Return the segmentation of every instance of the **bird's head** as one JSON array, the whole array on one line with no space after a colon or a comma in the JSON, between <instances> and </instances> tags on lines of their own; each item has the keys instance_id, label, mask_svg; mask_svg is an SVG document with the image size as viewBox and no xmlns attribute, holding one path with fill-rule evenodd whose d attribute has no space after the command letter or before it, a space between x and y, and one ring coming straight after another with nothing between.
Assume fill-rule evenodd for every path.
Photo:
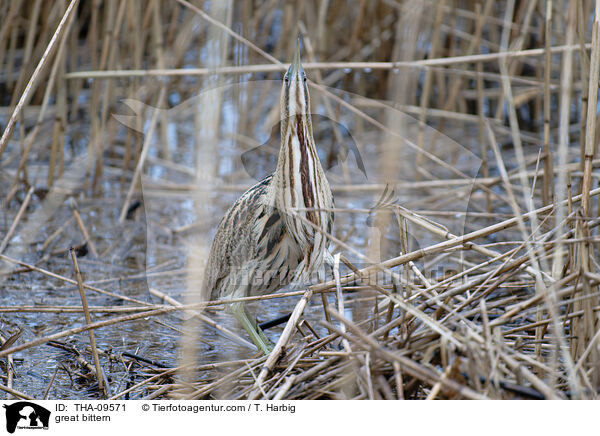
<instances>
[{"instance_id":1,"label":"bird's head","mask_svg":"<svg viewBox=\"0 0 600 436\"><path fill-rule=\"evenodd\" d=\"M281 103L281 120L287 120L296 115L304 115L308 114L310 107L310 102L306 75L301 63L300 54L300 44L298 39L292 62L285 75L282 86Z\"/></svg>"}]
</instances>

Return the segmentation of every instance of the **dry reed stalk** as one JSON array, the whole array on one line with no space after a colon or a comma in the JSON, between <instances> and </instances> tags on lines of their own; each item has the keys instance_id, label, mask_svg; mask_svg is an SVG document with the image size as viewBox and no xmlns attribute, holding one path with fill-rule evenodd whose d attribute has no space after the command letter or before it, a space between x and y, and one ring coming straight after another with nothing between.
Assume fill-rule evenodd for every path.
<instances>
[{"instance_id":1,"label":"dry reed stalk","mask_svg":"<svg viewBox=\"0 0 600 436\"><path fill-rule=\"evenodd\" d=\"M137 164L122 208L119 217L119 224L124 222L134 191L140 182L141 172L145 162L153 136L154 130L155 130L160 110L156 108L153 109L151 119ZM161 88L157 99L157 103L163 100L165 95L165 88Z\"/></svg>"},{"instance_id":2,"label":"dry reed stalk","mask_svg":"<svg viewBox=\"0 0 600 436\"><path fill-rule=\"evenodd\" d=\"M0 307L0 313L80 313L84 311L81 306L9 306ZM116 306L88 306L89 313L122 313L146 311L150 308L154 309L164 307L164 306L157 305L155 306L128 306L124 307Z\"/></svg>"},{"instance_id":3,"label":"dry reed stalk","mask_svg":"<svg viewBox=\"0 0 600 436\"><path fill-rule=\"evenodd\" d=\"M445 0L442 0L437 6L436 14L433 27L433 31L431 39L432 41L431 47L428 54L428 58L434 58L437 56L438 46L440 42L440 26L442 19L442 12L445 6ZM432 71L427 68L425 75L423 89L420 100L420 110L419 119L420 123L425 124L426 122L426 110L430 96L432 79L431 75ZM418 147L423 149L424 133L423 125L421 125L417 142ZM417 156L417 165L421 164L423 157L420 153Z\"/></svg>"},{"instance_id":4,"label":"dry reed stalk","mask_svg":"<svg viewBox=\"0 0 600 436\"><path fill-rule=\"evenodd\" d=\"M559 168L556 194L559 205L557 209L557 222L560 222L565 216L563 200L568 196L566 189L567 183L566 165L567 159L569 112L569 105L572 68L571 63L571 52L568 50L562 60L563 65L561 77L560 109L559 132L558 161ZM553 263L553 274L556 278L561 272L564 264L564 256L561 238L563 230L559 226L559 232L558 237L559 243L554 252ZM571 24L568 28L567 34L572 40L573 36L573 21L574 17L571 17Z\"/></svg>"},{"instance_id":5,"label":"dry reed stalk","mask_svg":"<svg viewBox=\"0 0 600 436\"><path fill-rule=\"evenodd\" d=\"M19 209L8 231L5 235L0 245L0 254L4 251L13 235L31 199L34 189L33 185L28 190L24 200Z\"/></svg>"},{"instance_id":6,"label":"dry reed stalk","mask_svg":"<svg viewBox=\"0 0 600 436\"><path fill-rule=\"evenodd\" d=\"M503 97L507 100L509 121L513 142L516 152L517 160L519 167L519 176L527 209L530 213L534 208L533 198L526 173L526 167L524 154L514 102L510 83L508 79L509 73L505 58L500 63L500 68L503 78L502 84L503 88ZM512 197L511 186L508 182L506 171L501 155L496 146L494 153L499 161L498 165L506 185L509 196ZM509 33L507 26L503 28L502 41L502 50L507 50ZM519 207L514 198L510 198L510 204L516 217L519 215ZM505 22L509 22L509 17L512 13L512 8L513 2L509 1L505 16ZM525 241L527 232L523 223L519 220L519 226ZM541 271L537 259L531 258L534 268L538 270L538 275ZM537 216L533 215L531 219L531 224L532 228L537 228ZM490 140L494 145L493 133L488 124L488 131ZM528 245L528 251L532 253L531 249Z\"/></svg>"},{"instance_id":7,"label":"dry reed stalk","mask_svg":"<svg viewBox=\"0 0 600 436\"><path fill-rule=\"evenodd\" d=\"M48 61L52 56L56 48L56 44L58 40L63 38L71 22L72 17L79 0L71 0L47 47L38 63L9 120L0 139L0 156L2 155L7 145L17 120L22 110L28 103L32 93L35 88L40 77L46 66Z\"/></svg>"},{"instance_id":8,"label":"dry reed stalk","mask_svg":"<svg viewBox=\"0 0 600 436\"><path fill-rule=\"evenodd\" d=\"M263 389L262 385L268 373L272 370L295 330L297 323L313 293L312 289L308 289L297 303L280 337L266 360L257 377L254 384L254 390L248 397L255 400Z\"/></svg>"},{"instance_id":9,"label":"dry reed stalk","mask_svg":"<svg viewBox=\"0 0 600 436\"><path fill-rule=\"evenodd\" d=\"M74 285L78 285L77 281L41 268L35 266L12 258L2 254L0 254L0 259L13 264L21 265L29 270L38 272L45 275ZM109 296L141 305L145 306L149 306L148 303L129 297L121 295L95 287L90 285L84 284L84 288Z\"/></svg>"},{"instance_id":10,"label":"dry reed stalk","mask_svg":"<svg viewBox=\"0 0 600 436\"><path fill-rule=\"evenodd\" d=\"M83 282L79 268L74 248L70 250L70 251L77 281L79 291L82 303L82 306L85 317L86 324L89 326L92 322L83 285ZM95 336L93 330L89 329L88 331L89 335L91 348L95 366L95 373L98 383L98 387L100 391L106 393L108 389L108 385L105 389L103 372L100 363L98 353L96 346Z\"/></svg>"},{"instance_id":11,"label":"dry reed stalk","mask_svg":"<svg viewBox=\"0 0 600 436\"><path fill-rule=\"evenodd\" d=\"M41 246L40 251L45 251L52 242L67 228L72 224L75 219L74 215L73 217L71 217L67 220L50 235L48 237Z\"/></svg>"},{"instance_id":12,"label":"dry reed stalk","mask_svg":"<svg viewBox=\"0 0 600 436\"><path fill-rule=\"evenodd\" d=\"M333 267L334 279L336 283L336 287L337 309L340 316L345 316L344 302L344 298L340 281L339 267L340 261L340 254L336 253L334 256L334 263ZM345 338L342 343L346 352L350 353L351 351L350 345ZM345 327L342 323L340 326L340 330L345 333ZM325 307L324 305L324 310L328 310Z\"/></svg>"},{"instance_id":13,"label":"dry reed stalk","mask_svg":"<svg viewBox=\"0 0 600 436\"><path fill-rule=\"evenodd\" d=\"M23 393L19 391L0 384L0 390L8 393L16 398L21 398L27 400L35 400L35 398Z\"/></svg>"},{"instance_id":14,"label":"dry reed stalk","mask_svg":"<svg viewBox=\"0 0 600 436\"><path fill-rule=\"evenodd\" d=\"M373 70L377 69L390 70L401 67L412 68L426 68L466 63L491 62L506 59L545 55L544 49L530 49L518 51L509 51L498 53L438 58L418 61L378 62L328 62L303 64L304 70L319 69L353 69L362 70L369 68ZM128 77L175 76L190 76L216 74L237 74L284 71L283 63L277 61L273 64L246 65L242 67L198 68L174 69L122 70L106 71L86 71L67 73L65 79L84 79L91 78L98 79ZM580 45L561 45L550 47L550 53L554 54L581 49ZM591 48L591 43L585 43L586 50Z\"/></svg>"},{"instance_id":15,"label":"dry reed stalk","mask_svg":"<svg viewBox=\"0 0 600 436\"><path fill-rule=\"evenodd\" d=\"M589 217L590 205L589 193L591 189L591 178L592 168L591 163L594 157L595 151L596 108L598 88L598 84L597 80L590 80L587 94L589 101L587 107L585 137L583 159L583 175L582 191L583 197L582 202L582 206L584 217ZM594 78L600 74L600 1L596 0L593 25L592 30L592 44L591 59L589 65L589 77Z\"/></svg>"},{"instance_id":16,"label":"dry reed stalk","mask_svg":"<svg viewBox=\"0 0 600 436\"><path fill-rule=\"evenodd\" d=\"M232 30L224 24L216 20L197 7L188 2L184 0L175 0L179 3L188 8L208 22L216 26L237 40L251 48L265 58L271 62L275 64L280 65L280 68L283 69L281 62L261 49L257 46L248 40Z\"/></svg>"},{"instance_id":17,"label":"dry reed stalk","mask_svg":"<svg viewBox=\"0 0 600 436\"><path fill-rule=\"evenodd\" d=\"M466 56L470 56L474 52L478 42L481 37L482 28L490 12L493 3L491 0L487 0L484 6L482 14L479 21L481 22L475 24L475 33L474 38L470 38L469 44L465 50ZM459 93L463 78L460 76L453 78L447 97L445 94L445 102L442 106L443 110L450 110L459 104ZM434 144L437 142L440 133L444 128L444 121L443 119L432 140ZM508 60L506 59L501 59L500 62Z\"/></svg>"},{"instance_id":18,"label":"dry reed stalk","mask_svg":"<svg viewBox=\"0 0 600 436\"><path fill-rule=\"evenodd\" d=\"M15 176L13 183L13 188L16 188L18 181L18 176L21 171L25 172L27 158L32 148L42 123L45 114L47 110L51 94L64 51L66 36L69 32L73 22L70 18L64 26L64 31L60 31L66 35L60 39L57 51L57 55L51 69L47 87L46 87L43 100L36 124L33 130L28 134L26 140L23 132L21 135L21 140L25 144L22 150L21 158ZM23 101L23 107L27 98L25 94L33 83L33 75L19 103ZM19 105L17 105L12 115L21 115ZM10 123L9 119L9 124L4 131L3 136L13 134L9 131ZM61 23L53 37L52 43L60 29ZM0 157L2 154L2 139L0 139ZM51 46L48 46L45 56L52 56L48 51ZM42 65L43 57L38 65L38 69ZM63 17L63 21L67 15L68 9ZM22 121L20 128L24 127ZM12 197L9 193L8 200ZM7 137L6 142L11 138Z\"/></svg>"},{"instance_id":19,"label":"dry reed stalk","mask_svg":"<svg viewBox=\"0 0 600 436\"><path fill-rule=\"evenodd\" d=\"M64 165L64 152L63 152L65 140L67 85L65 79L60 78L57 83L56 98L56 113L55 118L47 179L48 188L53 187L56 170L57 156L59 167L59 177L62 176ZM61 78L65 73L67 55L63 52L68 36L68 33L60 43L55 62L57 69L53 66L53 70L51 73L51 79L57 73ZM47 89L53 89L50 85Z\"/></svg>"},{"instance_id":20,"label":"dry reed stalk","mask_svg":"<svg viewBox=\"0 0 600 436\"><path fill-rule=\"evenodd\" d=\"M35 25L38 19L40 12L41 1L36 0L32 8L31 19L27 28L26 32L23 56L23 61L28 65L33 55L36 56L33 52L34 48L33 45L35 38ZM23 68L18 75L18 77L14 87L10 106L15 106L19 92L21 92L23 83L25 81L31 70L31 65L27 68ZM14 26L14 32L13 37L16 38L17 26ZM35 47L37 48L41 47L41 42Z\"/></svg>"},{"instance_id":21,"label":"dry reed stalk","mask_svg":"<svg viewBox=\"0 0 600 436\"><path fill-rule=\"evenodd\" d=\"M579 58L579 68L581 79L581 114L587 114L589 97L589 79L588 74L590 71L590 60L586 53L578 56ZM586 28L586 22L583 17L583 6L580 2L577 7L577 26L576 26L578 41L580 45L584 44L584 28ZM585 141L580 141L580 157L581 171L583 172L585 164ZM580 127L579 138L585 138L586 126L587 120L582 115L580 122ZM583 189L583 180L581 180L580 189Z\"/></svg>"},{"instance_id":22,"label":"dry reed stalk","mask_svg":"<svg viewBox=\"0 0 600 436\"><path fill-rule=\"evenodd\" d=\"M6 366L7 380L6 384L8 389L13 389L13 385L15 373L14 368L14 359L12 355L7 356ZM24 330L20 330L11 336L7 340L0 334L0 342L1 344L0 349L7 348L17 341L21 336ZM11 394L7 393L6 399L8 400L11 399Z\"/></svg>"},{"instance_id":23,"label":"dry reed stalk","mask_svg":"<svg viewBox=\"0 0 600 436\"><path fill-rule=\"evenodd\" d=\"M585 141L581 142L583 178L581 185L582 199L581 203L583 220L589 219L590 213L590 199L592 164L596 147L595 135L596 131L596 113L598 86L597 80L589 80L589 88L582 98L586 98L587 105L582 105L582 111L587 110L585 124ZM594 350L591 357L590 362L597 362L599 357L596 349L590 347L594 342L598 328L598 320L592 309L597 303L597 298L573 305L573 311L584 310L583 318L573 318L572 323L572 330L577 335L577 339L574 343L571 351L574 359L581 363L588 354L590 350ZM592 27L592 46L591 59L589 63L589 78L597 78L600 72L600 1L596 0L594 11L594 19ZM578 251L578 264L584 274L590 270L591 264L590 244L582 242ZM597 287L592 288L584 275L583 281L584 285L583 291L590 294L593 290L597 291ZM597 368L592 377L595 386L600 379ZM585 64L582 60L582 75L586 78ZM578 220L577 228L581 229L585 224ZM589 233L585 232L584 237L590 237ZM584 139L582 134L580 140Z\"/></svg>"},{"instance_id":24,"label":"dry reed stalk","mask_svg":"<svg viewBox=\"0 0 600 436\"><path fill-rule=\"evenodd\" d=\"M151 5L153 11L152 18L152 36L158 68L161 69L165 68L165 60L162 36L162 28L159 5L160 5L158 1L154 0ZM162 145L162 153L165 158L168 159L170 154L169 148L169 141L167 132L168 120L167 114L165 111L161 111L160 130L161 134L160 137ZM160 95L163 95L163 99L157 102L157 107L164 107L166 104L166 100L167 90ZM161 89L167 86L167 82L161 82Z\"/></svg>"},{"instance_id":25,"label":"dry reed stalk","mask_svg":"<svg viewBox=\"0 0 600 436\"><path fill-rule=\"evenodd\" d=\"M57 367L46 388L42 397L43 400L47 400L52 386L61 367Z\"/></svg>"},{"instance_id":26,"label":"dry reed stalk","mask_svg":"<svg viewBox=\"0 0 600 436\"><path fill-rule=\"evenodd\" d=\"M20 7L23 0L16 0L18 1L11 2L1 28L0 29L0 61L4 65L4 60L5 42L8 38L7 36L12 27L16 29L16 26L12 26L15 22L13 18L18 10L20 10ZM9 66L13 63L9 61ZM13 40L11 37L11 41Z\"/></svg>"},{"instance_id":27,"label":"dry reed stalk","mask_svg":"<svg viewBox=\"0 0 600 436\"><path fill-rule=\"evenodd\" d=\"M196 317L204 323L207 324L227 337L237 343L249 349L254 349L253 344L241 337L232 331L222 326L211 319L209 317L198 311L190 310L185 310L185 314ZM183 304L171 297L153 288L148 289L152 295L154 295L164 301L173 306L182 307Z\"/></svg>"},{"instance_id":28,"label":"dry reed stalk","mask_svg":"<svg viewBox=\"0 0 600 436\"><path fill-rule=\"evenodd\" d=\"M484 132L484 108L483 85L483 64L477 61L476 66L477 77L476 78L478 127L478 138L480 149L480 153L482 161L482 173L484 178L489 177L488 164L488 150ZM476 28L475 33L476 35L475 46L480 48L481 42L481 36L483 25L483 17L481 11L481 3L476 3ZM488 214L492 211L491 195L486 191L486 203Z\"/></svg>"},{"instance_id":29,"label":"dry reed stalk","mask_svg":"<svg viewBox=\"0 0 600 436\"><path fill-rule=\"evenodd\" d=\"M521 50L526 40L534 7L538 4L535 2L528 2L527 4L523 3L520 6L522 11L526 4L527 8L524 15L523 23L519 30L520 34L514 39L510 49L518 51ZM509 11L512 11L513 5L508 1L505 17L505 21L503 27L503 35L509 36L510 16ZM517 70L520 65L516 59L508 65L509 61L505 59L508 75L514 76ZM502 94L498 102L497 109L496 118L500 118L504 101L505 94Z\"/></svg>"},{"instance_id":30,"label":"dry reed stalk","mask_svg":"<svg viewBox=\"0 0 600 436\"><path fill-rule=\"evenodd\" d=\"M98 253L94 243L89 234L85 225L77 208L77 204L75 200L71 197L68 202L70 208L74 217L83 236L91 252L94 257L98 257Z\"/></svg>"},{"instance_id":31,"label":"dry reed stalk","mask_svg":"<svg viewBox=\"0 0 600 436\"><path fill-rule=\"evenodd\" d=\"M33 347L58 339L69 336L92 329L100 328L116 324L173 312L185 309L186 308L172 307L167 307L158 309L150 310L140 313L118 317L115 317L109 320L97 321L87 325L72 328L61 331L57 333L36 339L29 342L0 351L0 357L3 357L7 355Z\"/></svg>"}]
</instances>

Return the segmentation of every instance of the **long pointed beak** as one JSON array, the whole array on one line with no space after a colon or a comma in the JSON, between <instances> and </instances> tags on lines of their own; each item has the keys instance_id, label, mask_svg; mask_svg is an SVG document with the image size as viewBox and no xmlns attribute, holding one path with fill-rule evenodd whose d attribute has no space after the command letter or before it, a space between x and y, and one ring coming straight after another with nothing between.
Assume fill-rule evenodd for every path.
<instances>
[{"instance_id":1,"label":"long pointed beak","mask_svg":"<svg viewBox=\"0 0 600 436\"><path fill-rule=\"evenodd\" d=\"M301 63L300 52L300 43L298 38L293 59L288 71L290 78L295 78L305 72L304 71Z\"/></svg>"}]
</instances>

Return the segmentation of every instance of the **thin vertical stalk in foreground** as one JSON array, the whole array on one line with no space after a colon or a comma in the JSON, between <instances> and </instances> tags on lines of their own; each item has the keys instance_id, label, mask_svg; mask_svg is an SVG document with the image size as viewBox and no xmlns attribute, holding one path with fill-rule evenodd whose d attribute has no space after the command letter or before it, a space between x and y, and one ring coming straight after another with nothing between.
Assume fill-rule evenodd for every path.
<instances>
[{"instance_id":1,"label":"thin vertical stalk in foreground","mask_svg":"<svg viewBox=\"0 0 600 436\"><path fill-rule=\"evenodd\" d=\"M544 134L543 138L544 148L544 177L542 195L543 205L550 204L552 197L552 188L554 179L553 172L553 161L552 152L550 148L550 131L551 109L550 79L551 77L551 45L552 29L551 25L552 19L552 0L547 0L546 7L545 30L545 44L544 67L544 92L543 103L544 125Z\"/></svg>"},{"instance_id":2,"label":"thin vertical stalk in foreground","mask_svg":"<svg viewBox=\"0 0 600 436\"><path fill-rule=\"evenodd\" d=\"M595 152L595 138L598 84L598 77L600 73L600 0L596 0L595 5L595 12L592 30L592 46L589 78L588 101L586 119L585 146L583 167L582 200L582 206L584 217L589 217L590 199L589 193L591 189L592 162Z\"/></svg>"},{"instance_id":3,"label":"thin vertical stalk in foreground","mask_svg":"<svg viewBox=\"0 0 600 436\"><path fill-rule=\"evenodd\" d=\"M572 261L576 263L582 276L583 293L594 296L583 301L577 301L573 306L573 311L583 311L583 316L573 319L571 327L573 336L571 355L581 363L591 349L591 355L586 359L590 367L583 370L585 375L590 368L592 370L590 376L596 386L600 380L600 374L598 374L598 363L599 353L598 348L592 345L597 336L598 327L600 323L598 317L593 308L598 302L597 292L599 286L591 286L587 275L592 265L593 248L589 241L590 234L587 224L590 214L590 196L592 172L592 163L595 153L595 140L598 82L598 77L600 70L600 0L596 0L594 19L592 30L592 49L589 74L587 116L585 128L585 144L582 144L583 152L583 161L582 200L581 204L583 217L576 222L578 237L583 240L578 246L575 257Z\"/></svg>"},{"instance_id":4,"label":"thin vertical stalk in foreground","mask_svg":"<svg viewBox=\"0 0 600 436\"><path fill-rule=\"evenodd\" d=\"M525 204L528 212L532 212L535 208L526 171L526 166L523 148L519 128L518 120L510 83L507 63L507 59L501 59L499 62L500 69L502 76L502 83L504 98L506 99L509 122L515 153L519 167L519 176ZM509 17L512 13L513 2L510 0L505 17L505 25L503 29L501 48L504 52L508 50L508 40L510 33L508 29ZM531 260L533 268L541 271L540 264L534 251L527 249L532 257ZM521 230L523 239L527 241L527 231L522 220L518 221L520 231ZM532 215L531 220L531 229L533 233L538 226L537 215ZM518 217L520 213L517 201L510 203L514 213ZM492 134L488 123L488 131ZM506 183L507 188L510 188L510 184ZM535 244L535 236L533 242Z\"/></svg>"},{"instance_id":5,"label":"thin vertical stalk in foreground","mask_svg":"<svg viewBox=\"0 0 600 436\"><path fill-rule=\"evenodd\" d=\"M75 272L80 295L87 325L92 323L84 288L83 287L83 283L76 256L75 251L72 247L70 251ZM98 387L100 391L105 391L104 382L97 349L93 329L88 330L90 340L90 344L94 360L96 371L96 375L98 383Z\"/></svg>"},{"instance_id":6,"label":"thin vertical stalk in foreground","mask_svg":"<svg viewBox=\"0 0 600 436\"><path fill-rule=\"evenodd\" d=\"M564 202L567 198L567 168L569 137L569 125L571 96L572 74L572 50L568 49L563 55L562 59L559 114L558 177L556 186L557 210L556 223L562 222L565 217L565 213ZM564 234L563 226L559 226L557 230L557 244L554 252L552 273L555 279L559 279L563 269L564 263L564 246L562 238ZM567 43L572 43L574 39L574 24L575 18L572 12L573 7L569 7L567 31Z\"/></svg>"}]
</instances>

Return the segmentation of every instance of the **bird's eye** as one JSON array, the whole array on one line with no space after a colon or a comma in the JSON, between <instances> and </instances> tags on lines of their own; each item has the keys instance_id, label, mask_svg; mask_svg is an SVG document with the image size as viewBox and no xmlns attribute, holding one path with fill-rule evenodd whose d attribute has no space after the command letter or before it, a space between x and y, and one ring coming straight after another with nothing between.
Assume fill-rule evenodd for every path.
<instances>
[{"instance_id":1,"label":"bird's eye","mask_svg":"<svg viewBox=\"0 0 600 436\"><path fill-rule=\"evenodd\" d=\"M303 79L305 83L307 80L306 76L305 75Z\"/></svg>"},{"instance_id":2,"label":"bird's eye","mask_svg":"<svg viewBox=\"0 0 600 436\"><path fill-rule=\"evenodd\" d=\"M285 76L284 79L285 83L288 83L289 81L289 80L287 76Z\"/></svg>"}]
</instances>

